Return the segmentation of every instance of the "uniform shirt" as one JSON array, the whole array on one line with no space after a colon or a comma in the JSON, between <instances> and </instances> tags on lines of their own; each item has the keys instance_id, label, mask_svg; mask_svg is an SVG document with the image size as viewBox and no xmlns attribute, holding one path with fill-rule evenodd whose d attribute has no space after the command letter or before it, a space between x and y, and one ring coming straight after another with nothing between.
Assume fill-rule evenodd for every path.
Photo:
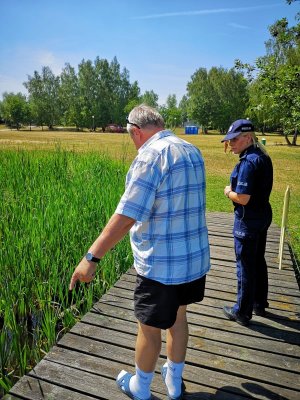
<instances>
[{"instance_id":1,"label":"uniform shirt","mask_svg":"<svg viewBox=\"0 0 300 400\"><path fill-rule=\"evenodd\" d=\"M250 236L259 230L270 224L272 217L272 212L269 200L273 182L273 171L272 162L269 156L263 153L259 147L255 146L251 146L241 153L239 162L235 167L231 175L231 186L233 191L239 194L247 194L251 196L249 202L244 206L234 202L236 220L234 230L234 236L241 237Z\"/></svg>"},{"instance_id":2,"label":"uniform shirt","mask_svg":"<svg viewBox=\"0 0 300 400\"><path fill-rule=\"evenodd\" d=\"M150 138L140 149L128 172L126 179L126 188L115 213L125 215L137 221L130 231L130 237L134 260L134 265L138 274L165 284L178 284L192 281L205 275L210 267L208 235L205 217L205 172L203 159L199 150L187 142L177 137L171 131L160 131Z\"/></svg>"}]
</instances>

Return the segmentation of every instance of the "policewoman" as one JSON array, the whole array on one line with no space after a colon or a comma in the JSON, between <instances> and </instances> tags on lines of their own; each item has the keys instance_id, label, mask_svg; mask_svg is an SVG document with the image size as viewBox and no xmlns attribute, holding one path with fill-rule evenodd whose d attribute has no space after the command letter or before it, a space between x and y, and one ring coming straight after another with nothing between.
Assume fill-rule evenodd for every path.
<instances>
[{"instance_id":1,"label":"policewoman","mask_svg":"<svg viewBox=\"0 0 300 400\"><path fill-rule=\"evenodd\" d=\"M257 140L252 122L246 119L240 119L232 123L222 142L228 143L233 153L239 155L239 160L230 177L230 184L224 188L224 195L233 202L234 210L234 225L233 230L237 272L237 300L233 307L226 306L222 309L226 317L246 327L254 314L265 317L265 310L268 306L268 274L265 253L267 234L272 218L272 211L269 199L273 182L273 169L271 160L264 148Z\"/></svg>"}]
</instances>

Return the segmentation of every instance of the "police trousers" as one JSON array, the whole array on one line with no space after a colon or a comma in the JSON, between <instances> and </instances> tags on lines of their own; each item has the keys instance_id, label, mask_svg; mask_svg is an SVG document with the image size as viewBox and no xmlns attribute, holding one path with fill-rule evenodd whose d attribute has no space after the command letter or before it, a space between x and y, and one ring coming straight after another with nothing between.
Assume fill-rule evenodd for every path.
<instances>
[{"instance_id":1,"label":"police trousers","mask_svg":"<svg viewBox=\"0 0 300 400\"><path fill-rule=\"evenodd\" d=\"M264 308L268 307L268 303L267 299L268 295L268 276L267 265L265 259L265 253L267 234L267 228L248 237L242 238L234 237L234 243L236 259L237 277L237 301L233 308L235 312L250 319L252 318L253 307Z\"/></svg>"}]
</instances>

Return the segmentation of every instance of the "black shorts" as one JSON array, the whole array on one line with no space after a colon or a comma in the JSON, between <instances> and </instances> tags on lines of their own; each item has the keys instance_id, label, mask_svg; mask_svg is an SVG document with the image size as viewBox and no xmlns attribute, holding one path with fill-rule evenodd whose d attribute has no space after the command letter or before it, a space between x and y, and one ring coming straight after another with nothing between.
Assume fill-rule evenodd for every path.
<instances>
[{"instance_id":1,"label":"black shorts","mask_svg":"<svg viewBox=\"0 0 300 400\"><path fill-rule=\"evenodd\" d=\"M173 326L176 320L178 310L179 306L186 305L203 300L205 288L205 283L206 275L194 281L177 285L166 285L156 281L137 275L136 282L136 286L134 294L134 310L136 318L143 324L162 329L167 329Z\"/></svg>"}]
</instances>

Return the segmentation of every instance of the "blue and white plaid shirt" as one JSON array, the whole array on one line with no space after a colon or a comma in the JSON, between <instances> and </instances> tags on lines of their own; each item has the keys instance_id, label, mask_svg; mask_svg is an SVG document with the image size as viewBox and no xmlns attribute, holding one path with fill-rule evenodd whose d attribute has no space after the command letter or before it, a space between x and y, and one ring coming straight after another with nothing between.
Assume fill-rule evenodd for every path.
<instances>
[{"instance_id":1,"label":"blue and white plaid shirt","mask_svg":"<svg viewBox=\"0 0 300 400\"><path fill-rule=\"evenodd\" d=\"M138 274L165 284L179 284L189 282L204 276L210 268L210 260L208 235L205 217L205 171L204 164L200 151L192 145L176 136L170 131L165 130L157 133L148 140L140 149L128 172L126 179L126 188L115 213L125 215L137 221L130 231L130 237L134 260L134 266Z\"/></svg>"}]
</instances>

